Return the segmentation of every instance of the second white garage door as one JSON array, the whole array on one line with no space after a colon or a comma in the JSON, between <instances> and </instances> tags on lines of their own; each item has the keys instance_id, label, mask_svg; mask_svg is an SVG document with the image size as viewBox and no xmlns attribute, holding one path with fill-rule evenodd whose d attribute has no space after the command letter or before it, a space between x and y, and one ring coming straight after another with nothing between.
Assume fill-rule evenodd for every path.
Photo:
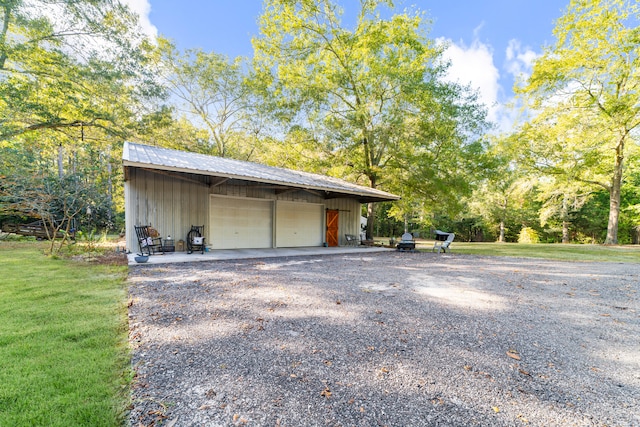
<instances>
[{"instance_id":1,"label":"second white garage door","mask_svg":"<svg viewBox=\"0 0 640 427\"><path fill-rule=\"evenodd\" d=\"M210 223L211 230L208 234L212 249L266 248L272 248L272 230L273 202L268 200L211 196L210 203Z\"/></svg>"},{"instance_id":2,"label":"second white garage door","mask_svg":"<svg viewBox=\"0 0 640 427\"><path fill-rule=\"evenodd\" d=\"M323 241L324 205L305 203L286 202L278 201L276 205L276 247L292 247L321 246Z\"/></svg>"}]
</instances>

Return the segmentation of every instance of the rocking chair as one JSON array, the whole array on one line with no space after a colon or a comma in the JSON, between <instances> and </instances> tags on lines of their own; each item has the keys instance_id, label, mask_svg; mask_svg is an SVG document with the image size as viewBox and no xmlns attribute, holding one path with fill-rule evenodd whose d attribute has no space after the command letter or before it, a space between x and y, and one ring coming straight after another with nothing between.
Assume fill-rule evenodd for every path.
<instances>
[{"instance_id":1,"label":"rocking chair","mask_svg":"<svg viewBox=\"0 0 640 427\"><path fill-rule=\"evenodd\" d=\"M158 232L150 226L134 226L137 237L138 242L141 255L150 255L154 253L159 252L164 255L164 249L162 243L162 239L158 236Z\"/></svg>"},{"instance_id":2,"label":"rocking chair","mask_svg":"<svg viewBox=\"0 0 640 427\"><path fill-rule=\"evenodd\" d=\"M194 250L199 251L204 255L205 248L204 225L200 226L194 226L192 225L190 230L187 235L187 253L189 254L193 253Z\"/></svg>"}]
</instances>

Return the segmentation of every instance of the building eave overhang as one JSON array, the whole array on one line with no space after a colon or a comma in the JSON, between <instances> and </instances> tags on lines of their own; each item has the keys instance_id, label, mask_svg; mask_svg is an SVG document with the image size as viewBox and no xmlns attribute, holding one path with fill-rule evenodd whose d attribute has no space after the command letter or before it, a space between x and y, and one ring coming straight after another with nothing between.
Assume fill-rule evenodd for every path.
<instances>
[{"instance_id":1,"label":"building eave overhang","mask_svg":"<svg viewBox=\"0 0 640 427\"><path fill-rule=\"evenodd\" d=\"M355 198L361 203L378 202L400 200L399 196L375 189L356 185L345 181L329 177L290 170L270 167L258 164L218 158L198 154L147 146L138 144L126 143L123 152L123 167L128 168L136 168L161 171L180 174L192 174L219 178L227 180L235 180L274 186L281 189L295 189L317 193L327 199L343 197ZM194 166L198 160L207 158L215 159L232 165L249 166L255 165L255 167L267 172L272 171L285 177L289 174L295 177L300 177L307 182L303 183L285 179L275 179L263 176L250 175L221 170L213 170L209 168L199 168ZM132 160L129 152L131 148L146 150L166 155L163 162ZM172 154L184 157L174 163L183 163L182 165L174 164L162 164L172 162L165 159ZM188 160L193 157L193 164ZM125 179L129 175L125 172Z\"/></svg>"}]
</instances>

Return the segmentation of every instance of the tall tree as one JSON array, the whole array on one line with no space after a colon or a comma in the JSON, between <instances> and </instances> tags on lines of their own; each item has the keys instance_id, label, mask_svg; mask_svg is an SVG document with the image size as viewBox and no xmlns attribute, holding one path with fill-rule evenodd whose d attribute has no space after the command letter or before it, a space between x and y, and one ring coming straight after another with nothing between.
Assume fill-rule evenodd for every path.
<instances>
[{"instance_id":1,"label":"tall tree","mask_svg":"<svg viewBox=\"0 0 640 427\"><path fill-rule=\"evenodd\" d=\"M105 211L105 224L112 223L115 185L119 170L113 166L118 164L122 140L131 133L134 117L143 111L144 98L162 94L144 65L145 40L137 31L136 17L116 0L0 0L0 157L10 157L14 161L0 164L0 174L15 183L25 182L19 178L33 177L31 187L52 189L53 176L60 182L81 172L87 173L85 180L90 179L92 188L100 188L92 194L106 197L94 197L94 212ZM3 188L4 200L20 200L21 194L6 194L8 187ZM1 203L0 213L11 209ZM17 183L10 188L20 189ZM41 185L34 184L40 178Z\"/></svg>"},{"instance_id":2,"label":"tall tree","mask_svg":"<svg viewBox=\"0 0 640 427\"><path fill-rule=\"evenodd\" d=\"M526 199L531 198L536 181L536 177L527 174L525 170L517 165L514 158L512 138L508 136L493 136L490 140L485 156L486 172L478 185L474 188L473 193L466 201L468 212L481 217L491 230L495 232L498 242L506 242L508 234L515 234L515 230L509 230L509 227L522 226L528 220Z\"/></svg>"},{"instance_id":3,"label":"tall tree","mask_svg":"<svg viewBox=\"0 0 640 427\"><path fill-rule=\"evenodd\" d=\"M618 225L620 212L621 188L625 172L625 157L636 147L629 143L640 124L640 27L636 26L640 18L640 8L636 2L628 0L571 0L566 12L557 22L553 33L558 41L535 62L532 74L522 92L531 98L530 107L543 113L531 123L538 128L534 150L546 166L560 172L563 165L574 164L570 171L576 180L602 187L609 193L610 204L606 244L618 243ZM564 131L561 135L556 132L556 138L545 138L540 129L551 129L552 125ZM558 153L563 153L562 160L558 160ZM555 153L548 158L545 153ZM557 150L549 149L555 145Z\"/></svg>"},{"instance_id":4,"label":"tall tree","mask_svg":"<svg viewBox=\"0 0 640 427\"><path fill-rule=\"evenodd\" d=\"M573 227L573 219L574 215L591 197L592 193L577 181L569 182L565 181L564 175L548 177L540 182L536 189L537 190L536 199L542 203L539 212L540 225L549 227L551 231L558 228L561 230L561 243L571 243L571 230Z\"/></svg>"},{"instance_id":5,"label":"tall tree","mask_svg":"<svg viewBox=\"0 0 640 427\"><path fill-rule=\"evenodd\" d=\"M144 74L145 68L140 66L144 38L136 32L136 18L116 0L83 1L71 0L39 0L35 1L7 0L0 3L0 140L27 132L79 128L98 127L111 132L122 133L131 113L128 109L138 92L153 91L150 76Z\"/></svg>"},{"instance_id":6,"label":"tall tree","mask_svg":"<svg viewBox=\"0 0 640 427\"><path fill-rule=\"evenodd\" d=\"M315 131L317 141L331 148L337 160L350 167L352 179L375 188L381 187L391 191L388 178L405 166L410 157L422 164L412 166L425 172L424 178L438 169L439 153L455 151L443 149L464 144L483 122L483 113L474 103L474 99L457 85L445 83L443 78L447 66L442 59L443 48L427 37L427 21L421 13L396 14L386 19L381 18L381 8L393 8L393 1L362 0L354 24L349 27L342 24L342 10L330 0L314 1L267 0L260 21L261 36L253 40L256 65L261 81L272 83L271 99L276 100L294 123ZM369 204L367 237L372 237L375 214L373 204Z\"/></svg>"},{"instance_id":7,"label":"tall tree","mask_svg":"<svg viewBox=\"0 0 640 427\"><path fill-rule=\"evenodd\" d=\"M611 162L601 160L611 154L609 147L602 144L602 135L597 136L596 118L590 123L584 118L588 112L569 111L561 104L547 107L509 139L511 153L523 172L538 180L539 184L536 188L536 199L542 203L539 218L542 225L558 222L562 224L562 243L569 243L570 213L580 208L588 199L593 192L602 189L611 175Z\"/></svg>"},{"instance_id":8,"label":"tall tree","mask_svg":"<svg viewBox=\"0 0 640 427\"><path fill-rule=\"evenodd\" d=\"M253 89L242 57L231 60L225 56L214 52L205 52L199 49L190 49L181 54L169 40L159 38L158 49L160 60L159 68L162 81L167 87L169 91L179 102L179 111L195 124L208 133L208 140L205 145L193 147L194 150L223 157L241 158L247 160L252 156L254 147L250 142L260 134L261 126L254 102Z\"/></svg>"},{"instance_id":9,"label":"tall tree","mask_svg":"<svg viewBox=\"0 0 640 427\"><path fill-rule=\"evenodd\" d=\"M165 105L161 105L149 113L144 115L137 121L135 129L136 134L135 139L150 145L155 145L185 151L189 151L207 153L211 151L209 135L207 131L197 127L183 115L175 118L177 109L173 106Z\"/></svg>"}]
</instances>

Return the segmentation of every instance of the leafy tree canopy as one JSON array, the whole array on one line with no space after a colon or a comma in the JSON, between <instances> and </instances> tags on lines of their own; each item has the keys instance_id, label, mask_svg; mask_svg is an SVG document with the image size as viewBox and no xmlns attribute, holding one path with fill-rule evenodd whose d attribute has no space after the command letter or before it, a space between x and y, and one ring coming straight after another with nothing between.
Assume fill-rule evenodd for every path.
<instances>
[{"instance_id":1,"label":"leafy tree canopy","mask_svg":"<svg viewBox=\"0 0 640 427\"><path fill-rule=\"evenodd\" d=\"M558 21L554 33L558 42L546 50L544 55L535 62L533 72L521 92L529 98L531 108L539 114L525 128L525 135L522 141L531 163L552 173L564 173L581 182L600 186L610 193L610 204L607 243L617 243L618 224L621 189L625 173L625 159L637 146L629 142L637 139L640 122L640 28L637 24L640 20L640 8L636 2L625 0L572 0L565 13Z\"/></svg>"},{"instance_id":2,"label":"leafy tree canopy","mask_svg":"<svg viewBox=\"0 0 640 427\"><path fill-rule=\"evenodd\" d=\"M427 37L428 21L421 12L406 12L382 19L380 11L383 7L394 8L391 1L362 0L355 24L350 28L342 24L342 10L330 1L301 1L267 0L260 22L262 36L253 40L257 73L261 81L269 86L273 109L291 122L308 129L316 135L315 140L329 148L334 153L334 160L348 167L347 176L375 188L380 186L391 191L404 191L407 185L406 195L465 190L466 184L461 175L465 162L461 157L474 151L468 145L485 130L484 109L477 105L475 94L460 86L444 81L447 65L442 58L443 48ZM374 216L370 205L369 221L373 221ZM443 202L456 199L443 197ZM374 228L370 222L368 233ZM421 183L432 187L420 187Z\"/></svg>"},{"instance_id":3,"label":"leafy tree canopy","mask_svg":"<svg viewBox=\"0 0 640 427\"><path fill-rule=\"evenodd\" d=\"M158 93L149 76L144 74L145 68L140 66L145 45L143 37L134 31L137 27L136 18L116 0L81 1L71 0L43 0L35 1L7 0L0 3L0 140L30 132L50 129L61 131L71 128L98 127L109 133L122 134L131 114L130 107L137 96Z\"/></svg>"}]
</instances>

